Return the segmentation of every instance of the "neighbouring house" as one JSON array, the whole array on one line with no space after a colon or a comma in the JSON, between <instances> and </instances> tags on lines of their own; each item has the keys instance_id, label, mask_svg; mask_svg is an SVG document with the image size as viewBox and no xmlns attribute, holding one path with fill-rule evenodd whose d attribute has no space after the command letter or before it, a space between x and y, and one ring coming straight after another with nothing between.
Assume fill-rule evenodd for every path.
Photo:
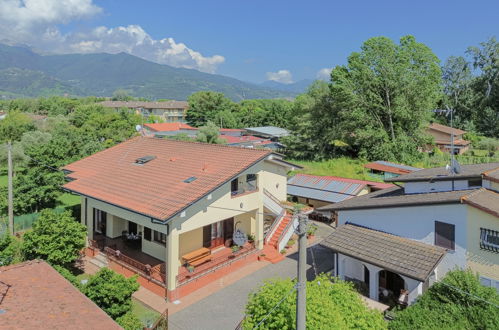
<instances>
[{"instance_id":1,"label":"neighbouring house","mask_svg":"<svg viewBox=\"0 0 499 330\"><path fill-rule=\"evenodd\" d=\"M273 150L279 150L285 147L277 141L272 141L268 139L250 135L244 135L238 136L221 134L219 139L225 140L227 145L234 146L250 148L265 148Z\"/></svg>"},{"instance_id":2,"label":"neighbouring house","mask_svg":"<svg viewBox=\"0 0 499 330\"><path fill-rule=\"evenodd\" d=\"M151 115L153 115L161 118L168 123L175 122L180 122L185 123L186 113L188 109L188 102L184 101L176 101L172 100L170 101L155 102L133 101L107 101L99 102L102 106L115 109L120 109L124 108L132 110L139 114L140 114L147 118Z\"/></svg>"},{"instance_id":3,"label":"neighbouring house","mask_svg":"<svg viewBox=\"0 0 499 330\"><path fill-rule=\"evenodd\" d=\"M273 141L279 141L280 138L291 135L290 134L290 132L286 129L273 126L266 126L262 127L255 127L245 128L246 134L261 137L272 140Z\"/></svg>"},{"instance_id":4,"label":"neighbouring house","mask_svg":"<svg viewBox=\"0 0 499 330\"><path fill-rule=\"evenodd\" d=\"M64 189L81 196L81 222L87 227L89 244L87 254L100 260L97 264L108 264L113 269L126 275L139 274L139 282L154 292L174 300L256 259L259 251L265 247L267 256L281 257L278 252L288 241L293 232L294 219L281 204L287 197L287 171L300 167L287 162L279 155L267 150L239 148L229 146L143 137L137 137L68 165L64 168L69 182L64 185Z\"/></svg>"},{"instance_id":5,"label":"neighbouring house","mask_svg":"<svg viewBox=\"0 0 499 330\"><path fill-rule=\"evenodd\" d=\"M420 170L420 168L413 167L405 165L390 162L386 161L374 161L376 162L371 162L364 165L364 168L369 169L369 175L373 177L383 179L387 179Z\"/></svg>"},{"instance_id":6,"label":"neighbouring house","mask_svg":"<svg viewBox=\"0 0 499 330\"><path fill-rule=\"evenodd\" d=\"M47 263L43 261L34 260L8 266L0 267L0 328L7 329L122 329L117 323L93 302L82 293Z\"/></svg>"},{"instance_id":7,"label":"neighbouring house","mask_svg":"<svg viewBox=\"0 0 499 330\"><path fill-rule=\"evenodd\" d=\"M2 120L6 118L7 114L6 112L0 111L0 120Z\"/></svg>"},{"instance_id":8,"label":"neighbouring house","mask_svg":"<svg viewBox=\"0 0 499 330\"><path fill-rule=\"evenodd\" d=\"M454 128L440 124L435 123L431 123L427 129L427 133L434 137L436 146L441 150L445 152L451 152L451 135L454 134L454 154L461 154L467 151L470 145L470 141L464 140L463 136L466 132L462 130Z\"/></svg>"},{"instance_id":9,"label":"neighbouring house","mask_svg":"<svg viewBox=\"0 0 499 330\"><path fill-rule=\"evenodd\" d=\"M238 137L243 135L245 131L243 130L245 129L234 129L226 128L222 128L218 131L220 131L220 135Z\"/></svg>"},{"instance_id":10,"label":"neighbouring house","mask_svg":"<svg viewBox=\"0 0 499 330\"><path fill-rule=\"evenodd\" d=\"M185 134L190 137L196 137L198 129L187 124L179 122L175 122L173 123L148 123L144 124L144 128L146 132L157 137L164 137L175 136L179 134Z\"/></svg>"},{"instance_id":11,"label":"neighbouring house","mask_svg":"<svg viewBox=\"0 0 499 330\"><path fill-rule=\"evenodd\" d=\"M470 268L479 273L482 284L499 289L499 162L486 164L462 165L459 173L451 174L445 167L425 169L385 180L391 182L403 183L403 187L398 186L342 201L318 209L337 213L339 229L322 244L336 251L336 275L363 283L367 288L370 298L384 302L401 299L410 304L429 286L440 279L452 268ZM447 253L440 258L441 250L434 247L444 248Z\"/></svg>"}]
</instances>

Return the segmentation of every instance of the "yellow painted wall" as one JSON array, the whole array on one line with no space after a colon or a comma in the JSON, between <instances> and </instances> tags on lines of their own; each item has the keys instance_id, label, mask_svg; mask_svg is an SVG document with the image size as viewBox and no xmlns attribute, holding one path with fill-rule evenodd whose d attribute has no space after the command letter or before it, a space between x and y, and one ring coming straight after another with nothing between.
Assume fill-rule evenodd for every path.
<instances>
[{"instance_id":1,"label":"yellow painted wall","mask_svg":"<svg viewBox=\"0 0 499 330\"><path fill-rule=\"evenodd\" d=\"M499 254L491 251L480 249L480 227L484 228L499 231L499 218L473 207L468 206L468 226L467 230L468 234L468 239L467 264L472 270L486 277L499 281Z\"/></svg>"},{"instance_id":2,"label":"yellow painted wall","mask_svg":"<svg viewBox=\"0 0 499 330\"><path fill-rule=\"evenodd\" d=\"M259 183L261 187L266 189L280 201L285 201L287 197L287 168L268 162L263 161L261 164L259 175L260 181Z\"/></svg>"},{"instance_id":3,"label":"yellow painted wall","mask_svg":"<svg viewBox=\"0 0 499 330\"><path fill-rule=\"evenodd\" d=\"M196 229L179 235L179 259L181 259L181 256L193 251L199 249L203 247L203 227ZM181 260L178 261L181 263Z\"/></svg>"}]
</instances>

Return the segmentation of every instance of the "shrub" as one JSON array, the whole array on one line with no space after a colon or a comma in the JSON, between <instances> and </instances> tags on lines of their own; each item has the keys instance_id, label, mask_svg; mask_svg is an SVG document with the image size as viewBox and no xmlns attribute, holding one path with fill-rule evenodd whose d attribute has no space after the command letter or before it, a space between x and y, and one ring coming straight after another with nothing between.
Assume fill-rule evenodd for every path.
<instances>
[{"instance_id":1,"label":"shrub","mask_svg":"<svg viewBox=\"0 0 499 330\"><path fill-rule=\"evenodd\" d=\"M493 305L499 305L499 295L495 289L482 286L477 277L471 270L455 270L448 273L441 282L436 283L421 296L415 304L398 313L395 320L389 324L389 329L499 329L499 309Z\"/></svg>"},{"instance_id":2,"label":"shrub","mask_svg":"<svg viewBox=\"0 0 499 330\"><path fill-rule=\"evenodd\" d=\"M116 322L126 330L140 330L144 328L144 326L140 320L136 315L131 312L128 312L122 316L117 318Z\"/></svg>"},{"instance_id":3,"label":"shrub","mask_svg":"<svg viewBox=\"0 0 499 330\"><path fill-rule=\"evenodd\" d=\"M332 281L327 275L321 274L314 280L307 283L307 304L306 308L307 328L312 329L386 329L386 324L380 312L368 308L362 300L358 293L353 289L351 284L343 281L337 280ZM258 291L250 294L246 309L246 317L243 323L243 329L253 329L280 301L284 299L268 316L263 323L259 325L258 329L294 329L296 321L296 291L290 293L296 282L289 279L275 279L266 282Z\"/></svg>"},{"instance_id":4,"label":"shrub","mask_svg":"<svg viewBox=\"0 0 499 330\"><path fill-rule=\"evenodd\" d=\"M25 233L23 237L23 251L28 259L43 259L52 264L61 265L67 265L77 260L80 252L85 245L86 230L85 226L75 221L70 212L66 211L59 214L49 209L45 209L40 214L39 218L34 224L32 230Z\"/></svg>"},{"instance_id":5,"label":"shrub","mask_svg":"<svg viewBox=\"0 0 499 330\"><path fill-rule=\"evenodd\" d=\"M22 249L22 241L18 238L10 235L6 232L0 239L0 266L3 266L11 264L18 263L24 260Z\"/></svg>"},{"instance_id":6,"label":"shrub","mask_svg":"<svg viewBox=\"0 0 499 330\"><path fill-rule=\"evenodd\" d=\"M107 268L103 268L89 279L86 285L82 287L82 292L114 319L116 319L128 313L131 309L131 298L133 293L138 290L139 286L136 275L128 279L123 276Z\"/></svg>"}]
</instances>

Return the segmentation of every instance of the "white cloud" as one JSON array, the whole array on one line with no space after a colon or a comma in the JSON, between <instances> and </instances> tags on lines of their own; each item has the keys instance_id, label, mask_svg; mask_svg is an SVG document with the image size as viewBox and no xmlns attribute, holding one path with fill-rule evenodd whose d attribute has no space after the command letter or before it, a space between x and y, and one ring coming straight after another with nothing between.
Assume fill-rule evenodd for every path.
<instances>
[{"instance_id":1,"label":"white cloud","mask_svg":"<svg viewBox=\"0 0 499 330\"><path fill-rule=\"evenodd\" d=\"M290 71L288 70L280 70L276 72L267 72L266 74L267 80L275 81L281 83L285 84L289 84L293 83L292 75Z\"/></svg>"},{"instance_id":2,"label":"white cloud","mask_svg":"<svg viewBox=\"0 0 499 330\"><path fill-rule=\"evenodd\" d=\"M317 72L316 77L318 79L329 81L330 80L330 76L332 69L333 68L322 68Z\"/></svg>"},{"instance_id":3,"label":"white cloud","mask_svg":"<svg viewBox=\"0 0 499 330\"><path fill-rule=\"evenodd\" d=\"M6 40L17 43L24 43L45 51L60 53L92 53L99 52L114 53L125 52L152 61L177 67L190 68L210 73L214 73L219 65L225 61L224 56L216 55L207 57L181 43L177 43L173 38L154 39L138 25L121 26L113 28L102 26L94 28L89 31L61 34L57 25L88 18L102 12L101 8L93 4L91 0L3 0L0 4L0 40Z\"/></svg>"}]
</instances>

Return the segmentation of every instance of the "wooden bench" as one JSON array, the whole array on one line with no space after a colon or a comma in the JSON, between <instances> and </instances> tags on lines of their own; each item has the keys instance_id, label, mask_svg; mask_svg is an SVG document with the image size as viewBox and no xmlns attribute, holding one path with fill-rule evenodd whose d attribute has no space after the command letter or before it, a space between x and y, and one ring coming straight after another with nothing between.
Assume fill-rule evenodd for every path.
<instances>
[{"instance_id":1,"label":"wooden bench","mask_svg":"<svg viewBox=\"0 0 499 330\"><path fill-rule=\"evenodd\" d=\"M207 248L202 248L197 250L196 250L182 256L183 262L195 267L200 265L211 260L211 250Z\"/></svg>"}]
</instances>

